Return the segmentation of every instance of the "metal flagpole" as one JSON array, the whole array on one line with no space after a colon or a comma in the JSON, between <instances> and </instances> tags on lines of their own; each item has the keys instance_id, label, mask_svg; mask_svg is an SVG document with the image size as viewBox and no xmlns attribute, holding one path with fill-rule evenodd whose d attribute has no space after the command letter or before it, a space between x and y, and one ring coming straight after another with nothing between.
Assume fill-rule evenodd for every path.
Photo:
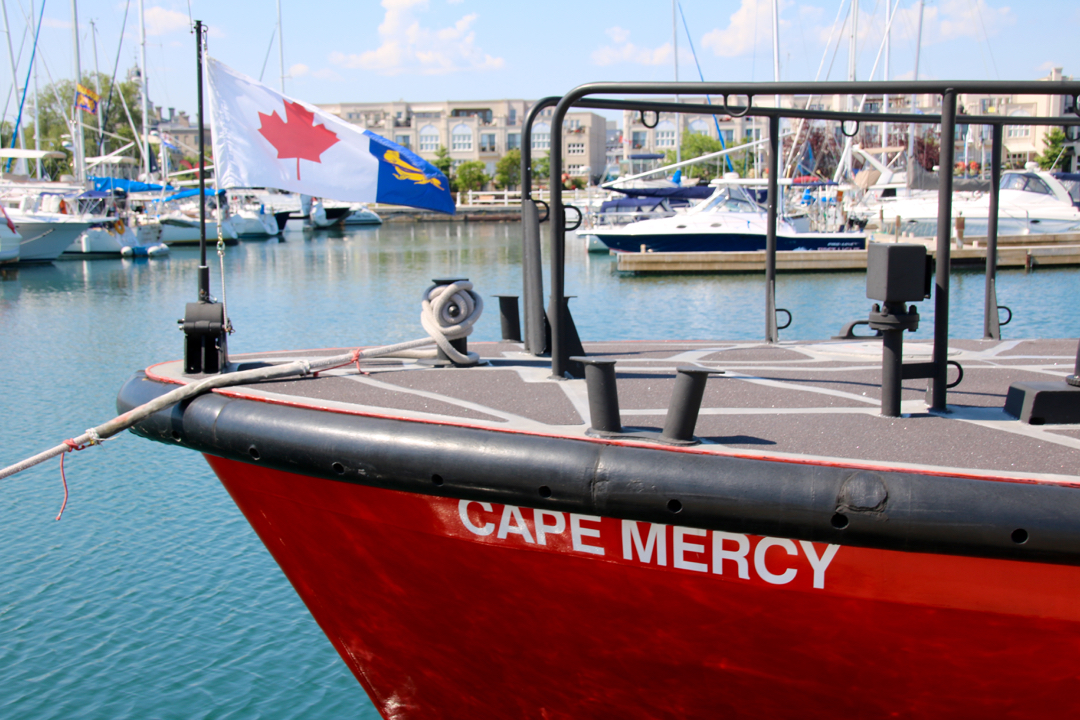
<instances>
[{"instance_id":1,"label":"metal flagpole","mask_svg":"<svg viewBox=\"0 0 1080 720\"><path fill-rule=\"evenodd\" d=\"M200 247L199 280L199 301L209 301L209 273L206 254L206 238L205 153L205 136L203 106L203 47L202 43L203 25L201 21L196 21L195 30L197 45L197 107L199 132L198 143L199 190L200 196Z\"/></svg>"}]
</instances>

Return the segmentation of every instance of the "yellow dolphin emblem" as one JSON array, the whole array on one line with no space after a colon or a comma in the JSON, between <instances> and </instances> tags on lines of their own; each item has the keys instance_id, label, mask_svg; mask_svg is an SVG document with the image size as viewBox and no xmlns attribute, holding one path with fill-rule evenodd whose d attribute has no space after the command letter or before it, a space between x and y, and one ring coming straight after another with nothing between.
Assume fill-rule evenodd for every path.
<instances>
[{"instance_id":1,"label":"yellow dolphin emblem","mask_svg":"<svg viewBox=\"0 0 1080 720\"><path fill-rule=\"evenodd\" d=\"M416 167L401 159L399 152L394 150L388 150L382 158L395 167L395 179L402 180L408 180L418 184L432 184L441 190L443 189L440 180L436 177L428 177L421 169Z\"/></svg>"}]
</instances>

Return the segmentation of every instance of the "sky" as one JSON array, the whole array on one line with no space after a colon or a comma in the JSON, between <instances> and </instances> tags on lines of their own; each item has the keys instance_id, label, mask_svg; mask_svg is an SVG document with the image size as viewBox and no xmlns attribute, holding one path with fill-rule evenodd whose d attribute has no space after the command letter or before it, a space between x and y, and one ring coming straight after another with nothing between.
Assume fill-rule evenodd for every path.
<instances>
[{"instance_id":1,"label":"sky","mask_svg":"<svg viewBox=\"0 0 1080 720\"><path fill-rule=\"evenodd\" d=\"M672 0L506 2L497 0L281 0L286 95L312 103L520 99L559 95L582 83L598 81L666 81L675 79L676 42L679 80L697 80L700 74L710 81L768 81L773 79L771 0L682 0L674 38ZM1080 4L1073 0L925 0L919 79L1026 80L1045 76L1052 67L1063 67L1066 75L1080 76ZM200 18L209 28L209 53L238 71L280 88L277 0L144 0L147 62L151 102L196 114L196 62L191 20ZM779 0L780 79L788 81L847 78L849 24L850 0ZM98 68L109 75L119 56L119 76L139 61L139 0L77 0L82 69ZM66 0L46 0L38 52L39 83L74 76L72 4ZM897 9L891 28L890 79L913 78L917 29L917 0L892 0ZM856 72L858 80L869 79L884 38L886 0L860 0ZM5 0L20 87L24 82L31 45L30 0ZM0 61L0 91L8 98L5 116L15 117L10 63ZM884 60L878 60L873 79L883 78Z\"/></svg>"}]
</instances>

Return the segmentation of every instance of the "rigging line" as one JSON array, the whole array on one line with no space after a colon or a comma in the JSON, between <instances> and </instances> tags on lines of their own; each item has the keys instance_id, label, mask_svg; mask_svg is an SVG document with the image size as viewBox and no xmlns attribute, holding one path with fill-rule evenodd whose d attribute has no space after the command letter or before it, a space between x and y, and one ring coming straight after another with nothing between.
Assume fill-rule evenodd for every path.
<instances>
[{"instance_id":1,"label":"rigging line","mask_svg":"<svg viewBox=\"0 0 1080 720\"><path fill-rule=\"evenodd\" d=\"M815 83L819 79L831 44L835 35L841 12L846 4L846 0L841 0L838 9L837 15L832 26L831 33L823 53L815 78ZM788 175L789 169L793 170L796 152L796 148L799 144L801 132L803 127L808 125L808 121L804 119L799 122L788 158L784 165L785 169L784 176ZM812 100L816 96L812 95L807 98L806 109L808 110ZM840 46L838 40L837 48Z\"/></svg>"},{"instance_id":2,"label":"rigging line","mask_svg":"<svg viewBox=\"0 0 1080 720\"><path fill-rule=\"evenodd\" d=\"M120 36L120 41L118 47L114 64L114 69L110 81L109 93L104 106L104 110L99 121L103 127L106 125L111 107L112 97L116 86L115 81L122 49L124 34L126 30L126 24L131 0L127 0ZM98 155L102 154L103 142L103 137L99 145Z\"/></svg>"},{"instance_id":3,"label":"rigging line","mask_svg":"<svg viewBox=\"0 0 1080 720\"><path fill-rule=\"evenodd\" d=\"M978 2L974 2L976 11L983 34L983 38L994 69L995 78L1000 80L1000 76L993 53L992 45L989 40L980 6Z\"/></svg>"},{"instance_id":4,"label":"rigging line","mask_svg":"<svg viewBox=\"0 0 1080 720\"><path fill-rule=\"evenodd\" d=\"M277 28L276 25L272 33L270 41L259 78L260 84L263 80L266 67L268 63L269 56L272 49L277 33Z\"/></svg>"},{"instance_id":5,"label":"rigging line","mask_svg":"<svg viewBox=\"0 0 1080 720\"><path fill-rule=\"evenodd\" d=\"M39 39L41 26L41 18L43 15L45 4L43 0L41 11L34 37L31 57L28 66L26 79L24 83L24 89L21 101L19 107L18 116L14 127L11 147L14 149L19 130L27 93L29 87L30 79ZM6 171L10 172L13 158L9 158L6 167Z\"/></svg>"},{"instance_id":6,"label":"rigging line","mask_svg":"<svg viewBox=\"0 0 1080 720\"><path fill-rule=\"evenodd\" d=\"M984 74L987 79L991 78L990 77L990 71L986 61L986 59L982 45L979 41L978 43L979 38L976 36L976 44L977 44L980 56L980 59L984 67ZM969 0L969 1L969 5L975 5ZM977 8L972 8L976 10L977 14Z\"/></svg>"},{"instance_id":7,"label":"rigging line","mask_svg":"<svg viewBox=\"0 0 1080 720\"><path fill-rule=\"evenodd\" d=\"M698 71L700 80L704 83L704 78L689 31L687 22L682 8L681 3L677 2L677 7L682 18L689 45ZM719 141L723 150L727 149L719 124L718 116L713 115L713 118ZM724 155L728 170L734 172L733 166L729 156ZM712 105L711 96L705 95L707 104Z\"/></svg>"},{"instance_id":8,"label":"rigging line","mask_svg":"<svg viewBox=\"0 0 1080 720\"><path fill-rule=\"evenodd\" d=\"M28 27L24 28L23 38L15 61L15 66L12 70L13 78L14 81L14 75L18 66L21 62L22 53L25 48L25 43L30 24L28 21ZM13 81L13 86L6 100L2 117L7 118L11 99L18 93L18 89Z\"/></svg>"}]
</instances>

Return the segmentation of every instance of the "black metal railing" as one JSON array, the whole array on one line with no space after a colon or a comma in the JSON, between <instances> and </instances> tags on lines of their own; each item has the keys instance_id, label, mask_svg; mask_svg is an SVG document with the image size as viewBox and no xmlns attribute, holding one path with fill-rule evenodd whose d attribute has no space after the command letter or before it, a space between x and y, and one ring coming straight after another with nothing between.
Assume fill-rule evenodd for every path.
<instances>
[{"instance_id":1,"label":"black metal railing","mask_svg":"<svg viewBox=\"0 0 1080 720\"><path fill-rule=\"evenodd\" d=\"M1080 82L1008 81L911 81L905 82L671 83L598 83L579 86L562 97L548 97L532 106L523 124L522 153L525 342L527 351L541 355L545 345L539 218L531 193L531 133L534 119L553 105L550 142L551 298L565 297L565 207L562 201L563 122L570 107L719 115L769 118L769 184L767 206L765 340L777 341L775 290L778 193L779 124L781 118L940 125L942 138L954 137L957 123L957 96L963 94L1014 95L1065 95L1076 108L1080 94ZM933 370L928 394L933 409L946 409L952 187L955 146L947 141L941 144L936 266ZM962 115L963 124L992 126L994 146L987 250L986 337L999 335L995 291L998 191L1002 150L1002 127L1007 125L1054 126L1080 125L1075 109L1069 116L1020 117L993 115ZM871 95L887 93L891 95L940 95L941 114L877 113L758 106L753 103L754 96ZM570 364L566 330L569 320L565 303L553 301L548 309L552 377L564 377ZM643 99L603 99L610 95L720 96L725 100L717 106Z\"/></svg>"}]
</instances>

